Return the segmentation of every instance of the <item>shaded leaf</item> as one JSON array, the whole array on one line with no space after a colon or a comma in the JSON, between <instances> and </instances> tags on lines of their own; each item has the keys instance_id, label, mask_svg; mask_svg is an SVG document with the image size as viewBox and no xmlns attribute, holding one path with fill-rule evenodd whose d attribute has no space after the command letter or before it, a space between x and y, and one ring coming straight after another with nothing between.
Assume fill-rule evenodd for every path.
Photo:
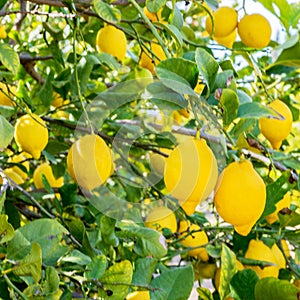
<instances>
[{"instance_id":1,"label":"shaded leaf","mask_svg":"<svg viewBox=\"0 0 300 300\"><path fill-rule=\"evenodd\" d=\"M47 295L53 293L54 293L59 290L59 285L60 281L58 273L55 269L54 267L47 267L45 273L45 282L44 280L43 285L44 293Z\"/></svg>"},{"instance_id":2,"label":"shaded leaf","mask_svg":"<svg viewBox=\"0 0 300 300\"><path fill-rule=\"evenodd\" d=\"M164 5L165 5L166 1L167 0L146 0L146 6L149 11L153 13L157 13L160 8Z\"/></svg>"},{"instance_id":3,"label":"shaded leaf","mask_svg":"<svg viewBox=\"0 0 300 300\"><path fill-rule=\"evenodd\" d=\"M7 242L11 240L14 236L14 229L12 225L8 222L8 216L6 215L0 215L0 244L2 244Z\"/></svg>"},{"instance_id":4,"label":"shaded leaf","mask_svg":"<svg viewBox=\"0 0 300 300\"><path fill-rule=\"evenodd\" d=\"M226 89L222 89L220 100L220 104L223 110L223 126L226 127L230 125L232 121L236 118L239 106L239 100L237 94L232 90L228 88L224 88Z\"/></svg>"},{"instance_id":5,"label":"shaded leaf","mask_svg":"<svg viewBox=\"0 0 300 300\"><path fill-rule=\"evenodd\" d=\"M6 148L11 142L13 138L14 134L14 128L4 117L0 115L0 133L1 131L0 140L0 149L2 148Z\"/></svg>"},{"instance_id":6,"label":"shaded leaf","mask_svg":"<svg viewBox=\"0 0 300 300\"><path fill-rule=\"evenodd\" d=\"M90 279L99 279L104 273L106 269L107 264L106 259L107 261L106 256L102 255L100 255L98 256L93 258L93 260L86 266L86 270L84 273L85 278Z\"/></svg>"}]
</instances>

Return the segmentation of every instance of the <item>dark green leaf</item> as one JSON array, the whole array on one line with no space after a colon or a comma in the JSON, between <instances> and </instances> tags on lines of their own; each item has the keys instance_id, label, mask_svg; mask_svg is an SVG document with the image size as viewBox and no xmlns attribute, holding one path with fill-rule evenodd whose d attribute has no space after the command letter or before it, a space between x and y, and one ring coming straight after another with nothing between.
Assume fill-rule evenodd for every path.
<instances>
[{"instance_id":1,"label":"dark green leaf","mask_svg":"<svg viewBox=\"0 0 300 300\"><path fill-rule=\"evenodd\" d=\"M165 5L166 1L167 0L146 0L146 6L149 11L153 13L157 13L162 6Z\"/></svg>"},{"instance_id":2,"label":"dark green leaf","mask_svg":"<svg viewBox=\"0 0 300 300\"><path fill-rule=\"evenodd\" d=\"M94 279L99 279L104 273L106 269L107 265L107 260L106 256L103 255L99 255L99 256L94 257L92 261L86 266L86 270L84 273L85 278L93 280Z\"/></svg>"},{"instance_id":3,"label":"dark green leaf","mask_svg":"<svg viewBox=\"0 0 300 300\"><path fill-rule=\"evenodd\" d=\"M59 289L59 285L60 281L58 273L55 269L54 267L47 267L45 273L45 281L43 282L43 286L44 292L46 295L57 292Z\"/></svg>"},{"instance_id":4,"label":"dark green leaf","mask_svg":"<svg viewBox=\"0 0 300 300\"><path fill-rule=\"evenodd\" d=\"M74 265L79 265L83 266L88 265L92 261L90 257L84 254L78 250L76 249L75 249L72 251L67 255L63 257L61 261L76 264Z\"/></svg>"},{"instance_id":5,"label":"dark green leaf","mask_svg":"<svg viewBox=\"0 0 300 300\"><path fill-rule=\"evenodd\" d=\"M0 133L1 131L0 140L0 149L6 148L9 145L13 138L14 134L14 128L4 117L0 115Z\"/></svg>"},{"instance_id":6,"label":"dark green leaf","mask_svg":"<svg viewBox=\"0 0 300 300\"><path fill-rule=\"evenodd\" d=\"M257 102L248 102L250 103L245 103L240 105L238 111L237 117L242 118L259 118L271 116L277 116L277 114L273 110L262 104Z\"/></svg>"},{"instance_id":7,"label":"dark green leaf","mask_svg":"<svg viewBox=\"0 0 300 300\"><path fill-rule=\"evenodd\" d=\"M223 125L226 129L231 123L236 117L238 112L239 104L239 100L237 94L232 90L228 88L224 88L226 89L222 89L220 100L220 104L223 110Z\"/></svg>"},{"instance_id":8,"label":"dark green leaf","mask_svg":"<svg viewBox=\"0 0 300 300\"><path fill-rule=\"evenodd\" d=\"M20 62L19 57L16 51L13 50L8 44L4 43L0 43L0 60L5 67L13 73L16 74L20 65Z\"/></svg>"},{"instance_id":9,"label":"dark green leaf","mask_svg":"<svg viewBox=\"0 0 300 300\"><path fill-rule=\"evenodd\" d=\"M100 228L101 232L104 242L108 244L108 245L112 245L114 247L118 246L119 242L119 240L115 233L115 227L116 221L113 219L106 216L102 216L100 220Z\"/></svg>"},{"instance_id":10,"label":"dark green leaf","mask_svg":"<svg viewBox=\"0 0 300 300\"><path fill-rule=\"evenodd\" d=\"M152 258L140 258L135 261L135 267L132 282L132 284L141 285L149 285L151 280L157 264L157 260Z\"/></svg>"},{"instance_id":11,"label":"dark green leaf","mask_svg":"<svg viewBox=\"0 0 300 300\"><path fill-rule=\"evenodd\" d=\"M104 20L111 23L115 23L119 22L121 18L121 14L119 10L116 8L112 7L106 3L101 0L94 0L94 6L95 10L100 17Z\"/></svg>"}]
</instances>

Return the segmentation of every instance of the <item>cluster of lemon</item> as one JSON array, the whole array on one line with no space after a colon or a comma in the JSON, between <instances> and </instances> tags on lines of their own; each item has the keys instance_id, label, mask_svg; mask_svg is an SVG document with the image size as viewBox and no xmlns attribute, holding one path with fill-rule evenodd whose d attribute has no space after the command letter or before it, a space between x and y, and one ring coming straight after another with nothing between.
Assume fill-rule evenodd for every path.
<instances>
[{"instance_id":1,"label":"cluster of lemon","mask_svg":"<svg viewBox=\"0 0 300 300\"><path fill-rule=\"evenodd\" d=\"M271 28L270 24L266 18L259 13L251 14L247 14L242 17L240 21L238 21L238 16L237 11L233 8L224 6L219 8L206 18L206 30L218 43L227 47L231 48L237 37L237 32L244 45L254 48L262 48L268 46L271 38Z\"/></svg>"}]
</instances>

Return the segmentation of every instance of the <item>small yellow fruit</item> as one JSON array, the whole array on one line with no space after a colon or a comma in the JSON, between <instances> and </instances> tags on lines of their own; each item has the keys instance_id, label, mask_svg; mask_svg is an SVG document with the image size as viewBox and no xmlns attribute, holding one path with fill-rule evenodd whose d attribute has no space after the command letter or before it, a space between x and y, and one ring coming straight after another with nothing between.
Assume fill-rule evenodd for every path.
<instances>
[{"instance_id":1,"label":"small yellow fruit","mask_svg":"<svg viewBox=\"0 0 300 300\"><path fill-rule=\"evenodd\" d=\"M230 7L229 7L223 6L225 7L221 7L214 12L212 14L214 22L214 37L225 37L229 35L234 31L238 24L238 16L236 10ZM212 22L210 17L208 16L206 19L206 31L210 34L212 34Z\"/></svg>"},{"instance_id":2,"label":"small yellow fruit","mask_svg":"<svg viewBox=\"0 0 300 300\"><path fill-rule=\"evenodd\" d=\"M137 292L133 292L127 295L126 300L150 300L150 295L149 291L135 291Z\"/></svg>"},{"instance_id":3,"label":"small yellow fruit","mask_svg":"<svg viewBox=\"0 0 300 300\"><path fill-rule=\"evenodd\" d=\"M16 123L15 128L14 137L16 142L20 149L30 154L35 159L40 159L41 151L45 148L48 143L48 130L44 121L40 117L35 114L27 114L18 119Z\"/></svg>"},{"instance_id":4,"label":"small yellow fruit","mask_svg":"<svg viewBox=\"0 0 300 300\"><path fill-rule=\"evenodd\" d=\"M176 217L172 210L166 207L162 206L159 206L152 209L146 218L145 222L145 226L149 228L151 228L161 232L163 228L167 228L171 230L172 233L175 233L177 229L177 224Z\"/></svg>"},{"instance_id":5,"label":"small yellow fruit","mask_svg":"<svg viewBox=\"0 0 300 300\"><path fill-rule=\"evenodd\" d=\"M218 173L217 163L214 155L210 148L207 145L205 140L187 139L174 148L174 149L166 160L164 178L167 190L173 197L177 198L180 204L187 214L193 214L198 204L209 196L213 190L217 181Z\"/></svg>"},{"instance_id":6,"label":"small yellow fruit","mask_svg":"<svg viewBox=\"0 0 300 300\"><path fill-rule=\"evenodd\" d=\"M10 168L16 173L25 181L28 177L29 165L29 161L25 161L29 158L29 155L25 153L20 153L22 154L15 155L9 158L8 161L9 162L22 164L27 171L28 172L24 172L21 168L16 165Z\"/></svg>"},{"instance_id":7,"label":"small yellow fruit","mask_svg":"<svg viewBox=\"0 0 300 300\"><path fill-rule=\"evenodd\" d=\"M246 46L256 48L262 48L268 46L271 38L271 27L269 22L263 15L256 13L249 15L245 15L240 21L238 25L238 33L242 41Z\"/></svg>"},{"instance_id":8,"label":"small yellow fruit","mask_svg":"<svg viewBox=\"0 0 300 300\"><path fill-rule=\"evenodd\" d=\"M64 183L64 181L63 177L61 177L57 179L54 177L53 172L51 166L47 163L43 163L36 168L33 174L33 180L34 184L37 189L44 188L44 185L42 179L44 174L49 184L52 188L57 188L61 187Z\"/></svg>"},{"instance_id":9,"label":"small yellow fruit","mask_svg":"<svg viewBox=\"0 0 300 300\"><path fill-rule=\"evenodd\" d=\"M279 269L285 267L285 261L282 253L278 248L276 244L273 245L272 249L270 248L261 241L257 240L251 240L249 243L248 248L245 254L245 258L247 258L269 262L275 265L264 267L263 269L258 266L247 266L256 271L257 275L261 278L268 277L273 277L277 278L279 273Z\"/></svg>"},{"instance_id":10,"label":"small yellow fruit","mask_svg":"<svg viewBox=\"0 0 300 300\"><path fill-rule=\"evenodd\" d=\"M125 35L123 31L111 25L106 25L108 26L105 26L99 30L97 35L96 42L97 48L99 52L104 52L116 57L117 59L121 61L125 58L127 45L127 40Z\"/></svg>"},{"instance_id":11,"label":"small yellow fruit","mask_svg":"<svg viewBox=\"0 0 300 300\"><path fill-rule=\"evenodd\" d=\"M4 173L17 184L19 185L24 183L24 179L17 173L11 168L8 168L4 170Z\"/></svg>"},{"instance_id":12,"label":"small yellow fruit","mask_svg":"<svg viewBox=\"0 0 300 300\"><path fill-rule=\"evenodd\" d=\"M53 101L51 103L52 106L56 108L60 107L64 105L64 100L61 95L55 92L53 92Z\"/></svg>"},{"instance_id":13,"label":"small yellow fruit","mask_svg":"<svg viewBox=\"0 0 300 300\"><path fill-rule=\"evenodd\" d=\"M194 224L190 224L186 221L181 221L179 226L179 230L180 236L178 237L185 237L184 239L180 241L184 246L189 247L198 247L207 244L209 241L206 232L202 231L200 227L198 225ZM203 261L208 261L209 257L205 247L199 247L201 248L197 248L189 250L188 253L189 256L196 257ZM195 231L194 233L188 234L188 230L190 232Z\"/></svg>"},{"instance_id":14,"label":"small yellow fruit","mask_svg":"<svg viewBox=\"0 0 300 300\"><path fill-rule=\"evenodd\" d=\"M73 179L77 182L79 186L87 190L92 190L97 187L104 183L108 179L111 174L113 169L112 166L113 166L112 157L110 149L102 138L96 135L93 134L82 137L73 144L70 149L67 156L67 164L68 170Z\"/></svg>"},{"instance_id":15,"label":"small yellow fruit","mask_svg":"<svg viewBox=\"0 0 300 300\"><path fill-rule=\"evenodd\" d=\"M199 81L195 87L194 90L195 92L201 95L203 90L204 90L205 86L202 81Z\"/></svg>"},{"instance_id":16,"label":"small yellow fruit","mask_svg":"<svg viewBox=\"0 0 300 300\"><path fill-rule=\"evenodd\" d=\"M237 30L235 28L234 31L227 36L223 37L214 37L214 40L219 44L224 46L228 48L232 48L234 42L235 42L237 34Z\"/></svg>"},{"instance_id":17,"label":"small yellow fruit","mask_svg":"<svg viewBox=\"0 0 300 300\"><path fill-rule=\"evenodd\" d=\"M214 201L216 208L221 217L227 222L233 225L236 231L240 234L246 236L251 230L251 229L261 215L264 209L266 201L266 190L265 183L255 170L251 162L249 161L244 161L242 162L232 162L226 167L220 175L216 187Z\"/></svg>"},{"instance_id":18,"label":"small yellow fruit","mask_svg":"<svg viewBox=\"0 0 300 300\"><path fill-rule=\"evenodd\" d=\"M7 36L7 34L4 26L2 25L0 25L0 37L1 39L5 39Z\"/></svg>"},{"instance_id":19,"label":"small yellow fruit","mask_svg":"<svg viewBox=\"0 0 300 300\"><path fill-rule=\"evenodd\" d=\"M161 15L162 11L162 7L157 13L153 13L148 10L146 6L144 6L143 10L145 14L150 21L155 22L159 21L162 17Z\"/></svg>"},{"instance_id":20,"label":"small yellow fruit","mask_svg":"<svg viewBox=\"0 0 300 300\"><path fill-rule=\"evenodd\" d=\"M157 65L161 60L165 60L166 58L166 56L162 48L157 42L153 41L150 46L150 50L152 51L154 55L153 55L147 51L143 51L141 54L140 58L139 63L140 66L147 69L154 75L155 75L155 65Z\"/></svg>"},{"instance_id":21,"label":"small yellow fruit","mask_svg":"<svg viewBox=\"0 0 300 300\"><path fill-rule=\"evenodd\" d=\"M14 98L14 94L16 93L16 90L14 86L9 86L9 90L7 87L7 85L1 82L0 83L0 105L7 106L15 106L15 103L10 99L13 98ZM10 97L6 96L9 95Z\"/></svg>"},{"instance_id":22,"label":"small yellow fruit","mask_svg":"<svg viewBox=\"0 0 300 300\"><path fill-rule=\"evenodd\" d=\"M288 106L283 102L277 99L269 103L268 107L276 111L280 116L285 119L275 119L274 117L270 118L261 118L259 121L259 126L262 134L269 140L271 144L274 149L279 149L281 145L283 140L288 136L291 130L292 126L293 119L292 114Z\"/></svg>"},{"instance_id":23,"label":"small yellow fruit","mask_svg":"<svg viewBox=\"0 0 300 300\"><path fill-rule=\"evenodd\" d=\"M284 197L280 201L275 204L276 208L276 210L272 213L269 215L265 217L267 221L269 224L273 224L275 222L279 220L278 215L279 211L283 209L284 208L289 208L291 201L291 195L289 191L288 193L286 193Z\"/></svg>"}]
</instances>

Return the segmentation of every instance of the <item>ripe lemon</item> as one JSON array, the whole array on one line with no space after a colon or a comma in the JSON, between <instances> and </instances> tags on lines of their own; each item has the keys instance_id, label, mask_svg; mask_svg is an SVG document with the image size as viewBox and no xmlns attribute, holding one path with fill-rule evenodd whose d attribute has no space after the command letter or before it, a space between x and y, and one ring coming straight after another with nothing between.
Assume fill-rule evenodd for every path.
<instances>
[{"instance_id":1,"label":"ripe lemon","mask_svg":"<svg viewBox=\"0 0 300 300\"><path fill-rule=\"evenodd\" d=\"M37 189L44 188L44 185L42 179L44 174L49 184L52 188L57 188L61 187L64 183L64 181L63 177L61 177L57 179L54 177L53 172L51 166L47 163L43 163L36 168L33 174L33 180L34 184Z\"/></svg>"},{"instance_id":2,"label":"ripe lemon","mask_svg":"<svg viewBox=\"0 0 300 300\"><path fill-rule=\"evenodd\" d=\"M198 261L193 265L194 269L194 279L195 281L200 279L201 278L207 279L214 278L217 268L216 264L214 263L210 263Z\"/></svg>"},{"instance_id":3,"label":"ripe lemon","mask_svg":"<svg viewBox=\"0 0 300 300\"><path fill-rule=\"evenodd\" d=\"M180 204L187 214L193 214L197 205L208 197L213 190L217 181L218 173L217 163L214 155L204 139L197 140L195 139L187 139L174 148L174 149L166 160L164 179L167 190L173 197L177 198Z\"/></svg>"},{"instance_id":4,"label":"ripe lemon","mask_svg":"<svg viewBox=\"0 0 300 300\"><path fill-rule=\"evenodd\" d=\"M112 165L113 167L112 157L110 149L102 138L96 135L92 134L82 137L73 144L69 150L67 157L67 164L68 170L73 179L77 182L79 186L87 190L92 190L98 186L104 183L108 179L112 172Z\"/></svg>"},{"instance_id":5,"label":"ripe lemon","mask_svg":"<svg viewBox=\"0 0 300 300\"><path fill-rule=\"evenodd\" d=\"M53 92L53 101L51 103L52 106L56 108L63 106L64 102L64 100L61 95L55 92Z\"/></svg>"},{"instance_id":6,"label":"ripe lemon","mask_svg":"<svg viewBox=\"0 0 300 300\"><path fill-rule=\"evenodd\" d=\"M266 201L266 190L265 183L255 170L251 162L249 161L245 161L241 162L233 162L228 165L219 176L218 182L215 191L214 203L219 214L225 221L232 224L238 233L245 236L251 231L251 229L261 215L264 209Z\"/></svg>"},{"instance_id":7,"label":"ripe lemon","mask_svg":"<svg viewBox=\"0 0 300 300\"><path fill-rule=\"evenodd\" d=\"M1 82L0 83L0 105L7 106L13 106L15 105L11 98L13 98L16 91L15 87L11 86L10 86L8 90L7 85ZM9 95L10 97L6 96Z\"/></svg>"},{"instance_id":8,"label":"ripe lemon","mask_svg":"<svg viewBox=\"0 0 300 300\"><path fill-rule=\"evenodd\" d=\"M283 256L281 252L278 248L276 244L273 245L272 249L270 248L261 241L257 240L251 240L249 243L248 248L245 254L245 258L247 258L264 261L271 263L275 265L264 267L263 269L258 266L248 266L256 271L257 275L261 278L268 277L278 277L279 269L285 267L285 262Z\"/></svg>"},{"instance_id":9,"label":"ripe lemon","mask_svg":"<svg viewBox=\"0 0 300 300\"><path fill-rule=\"evenodd\" d=\"M23 153L16 155L13 156L8 159L8 162L17 163L18 163L22 164L27 171L27 172L25 172L18 166L17 165L10 168L11 169L23 179L24 182L28 177L28 173L30 167L29 165L29 161L27 161L25 160L30 156L23 152Z\"/></svg>"},{"instance_id":10,"label":"ripe lemon","mask_svg":"<svg viewBox=\"0 0 300 300\"><path fill-rule=\"evenodd\" d=\"M189 247L198 247L207 244L209 241L206 232L202 231L200 227L198 225L194 224L190 224L186 221L181 221L179 227L180 236L178 237L182 237L187 236L182 240L180 241L184 246ZM196 257L203 261L208 261L209 259L208 253L204 247L193 249L192 249L188 251L188 255L194 257ZM187 234L188 229L190 232L194 231L196 231L188 235Z\"/></svg>"},{"instance_id":11,"label":"ripe lemon","mask_svg":"<svg viewBox=\"0 0 300 300\"><path fill-rule=\"evenodd\" d=\"M40 117L35 114L28 114L24 115L18 119L15 126L15 130L14 134L15 140L20 149L30 154L35 159L40 159L41 151L45 148L48 143L48 130L44 121Z\"/></svg>"},{"instance_id":12,"label":"ripe lemon","mask_svg":"<svg viewBox=\"0 0 300 300\"><path fill-rule=\"evenodd\" d=\"M291 195L289 191L288 193L286 193L284 197L280 201L275 204L276 208L276 210L272 213L269 215L265 217L267 221L269 224L273 224L275 222L279 220L278 215L279 211L286 207L289 208L291 201Z\"/></svg>"},{"instance_id":13,"label":"ripe lemon","mask_svg":"<svg viewBox=\"0 0 300 300\"><path fill-rule=\"evenodd\" d=\"M225 37L229 35L234 31L238 24L238 15L235 9L225 6L221 7L214 12L212 12L212 14L214 22L214 37ZM212 22L210 17L206 17L206 31L210 34L212 34Z\"/></svg>"},{"instance_id":14,"label":"ripe lemon","mask_svg":"<svg viewBox=\"0 0 300 300\"><path fill-rule=\"evenodd\" d=\"M242 41L246 46L256 48L261 48L265 47L269 44L271 37L271 28L270 24L266 18L260 14L257 13L249 15L245 15L240 21L238 25L238 33Z\"/></svg>"},{"instance_id":15,"label":"ripe lemon","mask_svg":"<svg viewBox=\"0 0 300 300\"><path fill-rule=\"evenodd\" d=\"M228 48L232 48L234 42L235 42L237 34L237 30L235 28L234 31L228 35L224 37L214 37L214 40L219 44L224 46Z\"/></svg>"},{"instance_id":16,"label":"ripe lemon","mask_svg":"<svg viewBox=\"0 0 300 300\"><path fill-rule=\"evenodd\" d=\"M126 300L150 300L150 295L149 291L135 291L137 292L133 292L127 295Z\"/></svg>"},{"instance_id":17,"label":"ripe lemon","mask_svg":"<svg viewBox=\"0 0 300 300\"><path fill-rule=\"evenodd\" d=\"M99 30L97 35L96 42L97 48L99 52L104 52L116 57L118 60L122 60L125 58L127 45L127 40L125 35L123 31L111 25L106 25L108 26L105 26Z\"/></svg>"},{"instance_id":18,"label":"ripe lemon","mask_svg":"<svg viewBox=\"0 0 300 300\"><path fill-rule=\"evenodd\" d=\"M172 210L166 207L162 206L159 206L152 209L146 218L145 222L145 226L149 228L151 228L161 232L163 228L167 228L171 230L172 233L175 233L177 229L177 224L176 217Z\"/></svg>"},{"instance_id":19,"label":"ripe lemon","mask_svg":"<svg viewBox=\"0 0 300 300\"><path fill-rule=\"evenodd\" d=\"M145 14L150 21L155 22L159 21L162 17L161 15L162 11L162 7L157 13L153 13L148 10L146 6L144 6L143 10Z\"/></svg>"},{"instance_id":20,"label":"ripe lemon","mask_svg":"<svg viewBox=\"0 0 300 300\"><path fill-rule=\"evenodd\" d=\"M24 183L25 180L17 173L11 168L8 168L4 170L4 173L17 184L19 185Z\"/></svg>"},{"instance_id":21,"label":"ripe lemon","mask_svg":"<svg viewBox=\"0 0 300 300\"><path fill-rule=\"evenodd\" d=\"M166 56L161 46L154 41L153 41L150 46L150 51L151 49L152 53L147 52L149 51L144 51L142 52L140 57L139 64L140 66L147 69L154 75L155 75L155 65L157 65L161 60L165 60L166 58ZM151 54L153 53L154 55Z\"/></svg>"},{"instance_id":22,"label":"ripe lemon","mask_svg":"<svg viewBox=\"0 0 300 300\"><path fill-rule=\"evenodd\" d=\"M7 34L4 26L2 25L0 25L0 37L1 39L5 39L7 36Z\"/></svg>"},{"instance_id":23,"label":"ripe lemon","mask_svg":"<svg viewBox=\"0 0 300 300\"><path fill-rule=\"evenodd\" d=\"M293 121L292 114L288 106L283 102L277 99L269 103L268 107L274 109L278 114L285 119L265 118L259 118L259 126L262 134L269 140L271 144L274 149L279 149L281 145L283 140L288 136L291 130Z\"/></svg>"}]
</instances>

